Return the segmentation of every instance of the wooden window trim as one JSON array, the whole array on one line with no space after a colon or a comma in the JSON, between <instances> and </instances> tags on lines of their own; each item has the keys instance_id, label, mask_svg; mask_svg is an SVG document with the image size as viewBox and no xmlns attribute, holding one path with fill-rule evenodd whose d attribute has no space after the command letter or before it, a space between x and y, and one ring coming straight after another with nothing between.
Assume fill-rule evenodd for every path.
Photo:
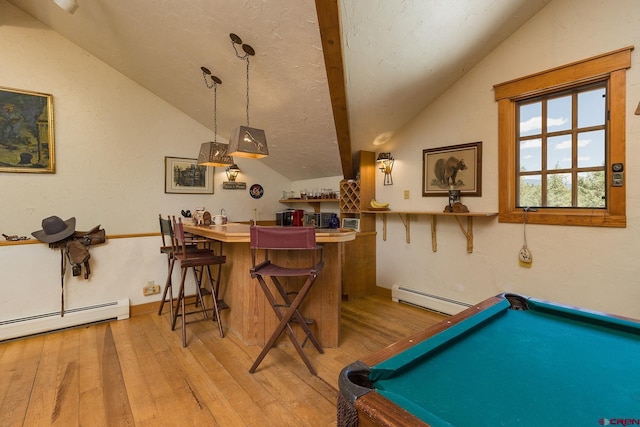
<instances>
[{"instance_id":1,"label":"wooden window trim","mask_svg":"<svg viewBox=\"0 0 640 427\"><path fill-rule=\"evenodd\" d=\"M610 117L608 125L609 139L606 168L608 192L606 209L563 208L538 208L537 212L527 212L527 223L542 224L617 227L626 227L626 185L619 187L611 187L611 163L625 163L626 111L626 71L631 65L631 53L633 46L625 48L503 83L494 86L495 98L498 103L499 193L499 222L523 223L523 210L516 207L515 168L516 104L519 100L601 80L608 79L608 108Z\"/></svg>"}]
</instances>

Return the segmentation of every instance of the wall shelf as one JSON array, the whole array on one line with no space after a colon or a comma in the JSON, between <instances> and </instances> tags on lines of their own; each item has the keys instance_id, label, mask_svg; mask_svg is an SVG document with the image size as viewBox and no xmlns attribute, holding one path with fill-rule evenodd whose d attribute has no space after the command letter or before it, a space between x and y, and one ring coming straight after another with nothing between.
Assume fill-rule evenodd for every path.
<instances>
[{"instance_id":1,"label":"wall shelf","mask_svg":"<svg viewBox=\"0 0 640 427\"><path fill-rule=\"evenodd\" d=\"M383 224L383 240L386 241L387 219L387 215L392 214L398 214L402 220L406 233L406 242L410 244L410 231L411 215L427 215L431 216L432 251L437 253L437 239L436 226L438 217L454 217L467 241L467 253L473 253L473 217L492 217L497 216L497 212L474 212L454 213L431 211L394 211L390 210L384 211L377 211L362 211L363 214L377 214L381 215ZM465 229L462 222L465 217L467 224Z\"/></svg>"},{"instance_id":2,"label":"wall shelf","mask_svg":"<svg viewBox=\"0 0 640 427\"><path fill-rule=\"evenodd\" d=\"M282 199L278 201L284 204L303 203L310 204L313 208L315 213L320 213L320 204L328 202L337 203L341 200L337 199L330 199L326 198L324 199Z\"/></svg>"}]
</instances>

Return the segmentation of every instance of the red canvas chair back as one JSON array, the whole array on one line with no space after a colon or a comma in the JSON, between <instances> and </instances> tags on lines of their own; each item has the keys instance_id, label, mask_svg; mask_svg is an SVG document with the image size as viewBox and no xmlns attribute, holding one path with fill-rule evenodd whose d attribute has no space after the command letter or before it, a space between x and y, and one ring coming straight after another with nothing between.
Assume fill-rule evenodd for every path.
<instances>
[{"instance_id":1,"label":"red canvas chair back","mask_svg":"<svg viewBox=\"0 0 640 427\"><path fill-rule=\"evenodd\" d=\"M270 226L252 226L250 229L250 247L252 254L252 262L253 266L252 273L271 264L269 251L278 250L300 250L313 251L312 264L306 268L290 269L280 267L281 271L279 273L282 275L295 275L302 276L308 274L316 274L319 269L322 268L322 254L321 247L316 245L315 227L292 227ZM264 259L261 264L257 265L256 260L258 250L264 250ZM272 274L275 272L271 271L265 274ZM318 261L318 251L321 255Z\"/></svg>"},{"instance_id":2,"label":"red canvas chair back","mask_svg":"<svg viewBox=\"0 0 640 427\"><path fill-rule=\"evenodd\" d=\"M251 249L288 249L311 250L316 249L315 227L276 227L252 226L250 230Z\"/></svg>"}]
</instances>

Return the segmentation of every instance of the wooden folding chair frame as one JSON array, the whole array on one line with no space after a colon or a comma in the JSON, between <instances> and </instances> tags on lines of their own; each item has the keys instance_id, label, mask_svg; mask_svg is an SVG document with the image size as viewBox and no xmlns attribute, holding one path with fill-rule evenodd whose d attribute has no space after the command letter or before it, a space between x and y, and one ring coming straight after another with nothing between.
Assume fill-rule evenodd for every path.
<instances>
[{"instance_id":1,"label":"wooden folding chair frame","mask_svg":"<svg viewBox=\"0 0 640 427\"><path fill-rule=\"evenodd\" d=\"M254 373L261 362L274 345L283 332L285 332L299 355L311 373L317 375L316 371L303 349L307 341L311 341L320 354L324 352L319 342L312 332L309 326L313 321L304 318L298 309L307 296L324 265L322 258L322 248L316 245L314 227L276 227L252 226L250 230L250 246L252 254L252 267L250 271L251 277L257 279L269 303L273 309L279 321L278 325L248 372ZM311 266L304 268L295 268L283 267L272 263L269 257L269 252L279 250L299 250L312 251L313 255ZM277 277L307 277L304 283L293 300ZM306 334L302 345L298 340L291 326L292 321L298 323ZM263 278L269 276L278 293L284 301L284 305L279 303ZM264 250L264 260L257 265L256 259L258 250Z\"/></svg>"}]
</instances>

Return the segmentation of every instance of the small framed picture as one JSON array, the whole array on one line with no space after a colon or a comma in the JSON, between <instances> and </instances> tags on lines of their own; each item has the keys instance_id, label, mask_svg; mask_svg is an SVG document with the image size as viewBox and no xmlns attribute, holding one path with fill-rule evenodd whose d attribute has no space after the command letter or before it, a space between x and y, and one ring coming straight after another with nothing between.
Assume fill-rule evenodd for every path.
<instances>
[{"instance_id":1,"label":"small framed picture","mask_svg":"<svg viewBox=\"0 0 640 427\"><path fill-rule=\"evenodd\" d=\"M165 157L165 193L190 194L214 194L213 180L214 174L214 168L210 168L206 166L201 166L197 165L197 159L172 157Z\"/></svg>"},{"instance_id":2,"label":"small framed picture","mask_svg":"<svg viewBox=\"0 0 640 427\"><path fill-rule=\"evenodd\" d=\"M434 196L447 196L450 189L460 190L461 194L465 196L481 196L482 162L482 142L475 142L466 144L428 149L423 149L423 197Z\"/></svg>"}]
</instances>

